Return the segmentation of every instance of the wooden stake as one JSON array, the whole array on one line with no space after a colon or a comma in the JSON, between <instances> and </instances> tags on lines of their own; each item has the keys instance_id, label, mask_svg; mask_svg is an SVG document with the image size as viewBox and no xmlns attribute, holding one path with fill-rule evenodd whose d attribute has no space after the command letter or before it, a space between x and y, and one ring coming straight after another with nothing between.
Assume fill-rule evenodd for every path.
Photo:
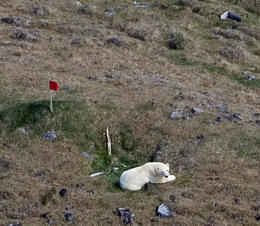
<instances>
[{"instance_id":1,"label":"wooden stake","mask_svg":"<svg viewBox=\"0 0 260 226\"><path fill-rule=\"evenodd\" d=\"M107 148L108 154L110 157L111 153L111 141L108 129L108 126L106 130L107 142Z\"/></svg>"},{"instance_id":2,"label":"wooden stake","mask_svg":"<svg viewBox=\"0 0 260 226\"><path fill-rule=\"evenodd\" d=\"M53 92L54 91L50 90L50 110L53 114L53 100L52 102L53 96Z\"/></svg>"}]
</instances>

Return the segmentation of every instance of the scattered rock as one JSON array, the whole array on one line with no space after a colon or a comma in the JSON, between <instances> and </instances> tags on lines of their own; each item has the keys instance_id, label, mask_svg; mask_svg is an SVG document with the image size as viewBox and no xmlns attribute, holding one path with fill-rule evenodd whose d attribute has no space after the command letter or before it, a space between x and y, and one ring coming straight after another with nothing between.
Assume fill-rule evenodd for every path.
<instances>
[{"instance_id":1,"label":"scattered rock","mask_svg":"<svg viewBox=\"0 0 260 226\"><path fill-rule=\"evenodd\" d=\"M152 6L149 4L141 3L137 3L139 2L134 1L134 5L139 8L148 8Z\"/></svg>"},{"instance_id":2,"label":"scattered rock","mask_svg":"<svg viewBox=\"0 0 260 226\"><path fill-rule=\"evenodd\" d=\"M201 140L205 139L204 135L202 134L201 134L197 136L197 139Z\"/></svg>"},{"instance_id":3,"label":"scattered rock","mask_svg":"<svg viewBox=\"0 0 260 226\"><path fill-rule=\"evenodd\" d=\"M123 43L122 42L122 41L117 38L109 38L105 41L109 44L113 44L120 47L120 45L121 47Z\"/></svg>"},{"instance_id":4,"label":"scattered rock","mask_svg":"<svg viewBox=\"0 0 260 226\"><path fill-rule=\"evenodd\" d=\"M69 222L74 220L75 216L73 213L67 213L64 215L66 220L67 221Z\"/></svg>"},{"instance_id":5,"label":"scattered rock","mask_svg":"<svg viewBox=\"0 0 260 226\"><path fill-rule=\"evenodd\" d=\"M216 107L220 112L226 112L227 110L227 104L225 103L221 103L223 104L217 104Z\"/></svg>"},{"instance_id":6,"label":"scattered rock","mask_svg":"<svg viewBox=\"0 0 260 226\"><path fill-rule=\"evenodd\" d=\"M28 134L28 131L24 128L18 128L18 132L19 131L24 134Z\"/></svg>"},{"instance_id":7,"label":"scattered rock","mask_svg":"<svg viewBox=\"0 0 260 226\"><path fill-rule=\"evenodd\" d=\"M6 160L2 158L0 158L0 171L2 167L2 169L10 169L10 165L9 161Z\"/></svg>"},{"instance_id":8,"label":"scattered rock","mask_svg":"<svg viewBox=\"0 0 260 226\"><path fill-rule=\"evenodd\" d=\"M256 124L260 126L260 120L256 120Z\"/></svg>"},{"instance_id":9,"label":"scattered rock","mask_svg":"<svg viewBox=\"0 0 260 226\"><path fill-rule=\"evenodd\" d=\"M46 219L46 223L50 225L50 224L54 224L54 220L50 218L52 218L52 217L49 212L47 212L41 215L41 217L45 219Z\"/></svg>"},{"instance_id":10,"label":"scattered rock","mask_svg":"<svg viewBox=\"0 0 260 226\"><path fill-rule=\"evenodd\" d=\"M142 41L146 41L147 35L148 37L148 32L142 29L138 29L130 28L126 30L126 32L128 35L130 37L138 39Z\"/></svg>"},{"instance_id":11,"label":"scattered rock","mask_svg":"<svg viewBox=\"0 0 260 226\"><path fill-rule=\"evenodd\" d=\"M135 219L135 215L133 213L132 215L129 209L119 208L117 208L117 212L119 216L123 218L123 222L124 224L128 224L132 223Z\"/></svg>"},{"instance_id":12,"label":"scattered rock","mask_svg":"<svg viewBox=\"0 0 260 226\"><path fill-rule=\"evenodd\" d=\"M48 132L44 134L44 138L47 140L53 140L57 139L57 136L55 131L48 131Z\"/></svg>"},{"instance_id":13,"label":"scattered rock","mask_svg":"<svg viewBox=\"0 0 260 226\"><path fill-rule=\"evenodd\" d=\"M94 156L92 155L87 154L89 153L83 152L82 155L87 158L91 160L92 162L94 160Z\"/></svg>"},{"instance_id":14,"label":"scattered rock","mask_svg":"<svg viewBox=\"0 0 260 226\"><path fill-rule=\"evenodd\" d=\"M244 78L245 77L250 81L256 80L256 77L258 77L250 72L246 71L243 73Z\"/></svg>"},{"instance_id":15,"label":"scattered rock","mask_svg":"<svg viewBox=\"0 0 260 226\"><path fill-rule=\"evenodd\" d=\"M108 8L105 10L105 14L110 16L114 16L115 14L115 9L113 8Z\"/></svg>"},{"instance_id":16,"label":"scattered rock","mask_svg":"<svg viewBox=\"0 0 260 226\"><path fill-rule=\"evenodd\" d=\"M214 216L210 216L206 225L204 226L215 226L216 225L215 221L215 217Z\"/></svg>"},{"instance_id":17,"label":"scattered rock","mask_svg":"<svg viewBox=\"0 0 260 226\"><path fill-rule=\"evenodd\" d=\"M11 34L11 38L17 39L18 40L33 41L33 42L40 41L41 33L40 35L40 30L33 30L29 31L23 30L14 30L12 36Z\"/></svg>"},{"instance_id":18,"label":"scattered rock","mask_svg":"<svg viewBox=\"0 0 260 226\"><path fill-rule=\"evenodd\" d=\"M73 46L82 46L84 42L84 40L80 38L76 38L74 39L69 43Z\"/></svg>"},{"instance_id":19,"label":"scattered rock","mask_svg":"<svg viewBox=\"0 0 260 226\"><path fill-rule=\"evenodd\" d=\"M243 222L244 218L244 215L241 213L233 213L232 215L231 213L231 218L237 221L242 222Z\"/></svg>"},{"instance_id":20,"label":"scattered rock","mask_svg":"<svg viewBox=\"0 0 260 226\"><path fill-rule=\"evenodd\" d=\"M27 19L15 16L11 16L13 17L2 17L2 22L4 22L8 24L14 25L18 27L29 27L31 22L31 20L29 19Z\"/></svg>"},{"instance_id":21,"label":"scattered rock","mask_svg":"<svg viewBox=\"0 0 260 226\"><path fill-rule=\"evenodd\" d=\"M66 196L68 192L67 193L67 189L64 188L60 190L59 193L59 194L61 197L65 197Z\"/></svg>"},{"instance_id":22,"label":"scattered rock","mask_svg":"<svg viewBox=\"0 0 260 226\"><path fill-rule=\"evenodd\" d=\"M258 221L260 221L260 214L259 214L255 216L255 220Z\"/></svg>"},{"instance_id":23,"label":"scattered rock","mask_svg":"<svg viewBox=\"0 0 260 226\"><path fill-rule=\"evenodd\" d=\"M43 7L35 7L33 10L33 12L35 15L41 17L50 15L49 14L49 10L47 8Z\"/></svg>"},{"instance_id":24,"label":"scattered rock","mask_svg":"<svg viewBox=\"0 0 260 226\"><path fill-rule=\"evenodd\" d=\"M13 224L9 224L9 226L22 226L22 223L15 223Z\"/></svg>"},{"instance_id":25,"label":"scattered rock","mask_svg":"<svg viewBox=\"0 0 260 226\"><path fill-rule=\"evenodd\" d=\"M108 78L112 79L115 78L115 75L111 73L105 73L105 77Z\"/></svg>"},{"instance_id":26,"label":"scattered rock","mask_svg":"<svg viewBox=\"0 0 260 226\"><path fill-rule=\"evenodd\" d=\"M0 199L4 199L5 200L10 199L11 195L11 193L7 191L0 191Z\"/></svg>"},{"instance_id":27,"label":"scattered rock","mask_svg":"<svg viewBox=\"0 0 260 226\"><path fill-rule=\"evenodd\" d=\"M161 217L166 218L172 217L171 208L167 205L162 203L157 209L157 215Z\"/></svg>"},{"instance_id":28,"label":"scattered rock","mask_svg":"<svg viewBox=\"0 0 260 226\"><path fill-rule=\"evenodd\" d=\"M177 110L179 111L171 112L171 115L170 113L169 117L171 120L176 119L181 119L183 115L183 112L181 110Z\"/></svg>"},{"instance_id":29,"label":"scattered rock","mask_svg":"<svg viewBox=\"0 0 260 226\"><path fill-rule=\"evenodd\" d=\"M198 115L203 113L204 111L200 109L196 108L192 108L191 111L192 114L194 115Z\"/></svg>"}]
</instances>

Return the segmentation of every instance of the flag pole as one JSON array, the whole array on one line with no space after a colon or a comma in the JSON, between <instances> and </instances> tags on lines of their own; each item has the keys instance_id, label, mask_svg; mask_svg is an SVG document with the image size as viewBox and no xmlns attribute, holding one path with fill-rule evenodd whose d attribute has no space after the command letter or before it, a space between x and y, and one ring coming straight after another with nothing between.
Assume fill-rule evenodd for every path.
<instances>
[{"instance_id":1,"label":"flag pole","mask_svg":"<svg viewBox=\"0 0 260 226\"><path fill-rule=\"evenodd\" d=\"M52 98L53 100L53 93L51 89L50 92L50 110L52 114L53 112L53 103Z\"/></svg>"}]
</instances>

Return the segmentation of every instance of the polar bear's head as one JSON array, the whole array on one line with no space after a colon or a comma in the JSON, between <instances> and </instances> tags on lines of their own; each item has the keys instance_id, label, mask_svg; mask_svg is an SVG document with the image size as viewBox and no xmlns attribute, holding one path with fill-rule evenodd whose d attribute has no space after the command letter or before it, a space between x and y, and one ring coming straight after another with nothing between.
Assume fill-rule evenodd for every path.
<instances>
[{"instance_id":1,"label":"polar bear's head","mask_svg":"<svg viewBox=\"0 0 260 226\"><path fill-rule=\"evenodd\" d=\"M170 175L169 170L169 164L159 163L156 167L155 172L156 170L156 174L157 176L166 177L166 178Z\"/></svg>"}]
</instances>

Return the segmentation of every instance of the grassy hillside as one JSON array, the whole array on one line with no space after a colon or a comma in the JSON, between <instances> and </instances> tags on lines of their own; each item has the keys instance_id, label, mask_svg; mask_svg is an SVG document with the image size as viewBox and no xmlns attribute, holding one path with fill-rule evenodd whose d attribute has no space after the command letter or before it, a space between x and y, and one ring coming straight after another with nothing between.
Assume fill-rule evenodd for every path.
<instances>
[{"instance_id":1,"label":"grassy hillside","mask_svg":"<svg viewBox=\"0 0 260 226\"><path fill-rule=\"evenodd\" d=\"M83 0L79 1L65 0L1 0L0 5L0 206L0 225L120 225L124 223L117 213L116 208L127 208L136 215L132 225L258 225L260 216L260 164L260 6L258 0L172 0L144 1L150 7L144 8L130 0ZM149 161L169 162L171 172L177 177L176 182L160 185L149 184L138 192L123 191L118 186L119 177L124 170L143 164ZM58 81L60 88L54 95L54 113L49 112L49 79ZM172 218L162 218L156 215L156 209L163 202L171 207ZM218 16L228 9L242 17L241 23L231 20L221 21ZM112 141L112 156L107 156L105 131L108 126ZM58 139L48 140L43 137L49 131L55 131ZM106 174L90 179L90 174L102 171ZM180 117L173 119L169 117L172 112L179 112ZM67 193L63 198L59 193L61 189L67 189ZM204 110L197 115L194 109ZM72 219L66 219L67 214L72 214Z\"/></svg>"}]
</instances>

